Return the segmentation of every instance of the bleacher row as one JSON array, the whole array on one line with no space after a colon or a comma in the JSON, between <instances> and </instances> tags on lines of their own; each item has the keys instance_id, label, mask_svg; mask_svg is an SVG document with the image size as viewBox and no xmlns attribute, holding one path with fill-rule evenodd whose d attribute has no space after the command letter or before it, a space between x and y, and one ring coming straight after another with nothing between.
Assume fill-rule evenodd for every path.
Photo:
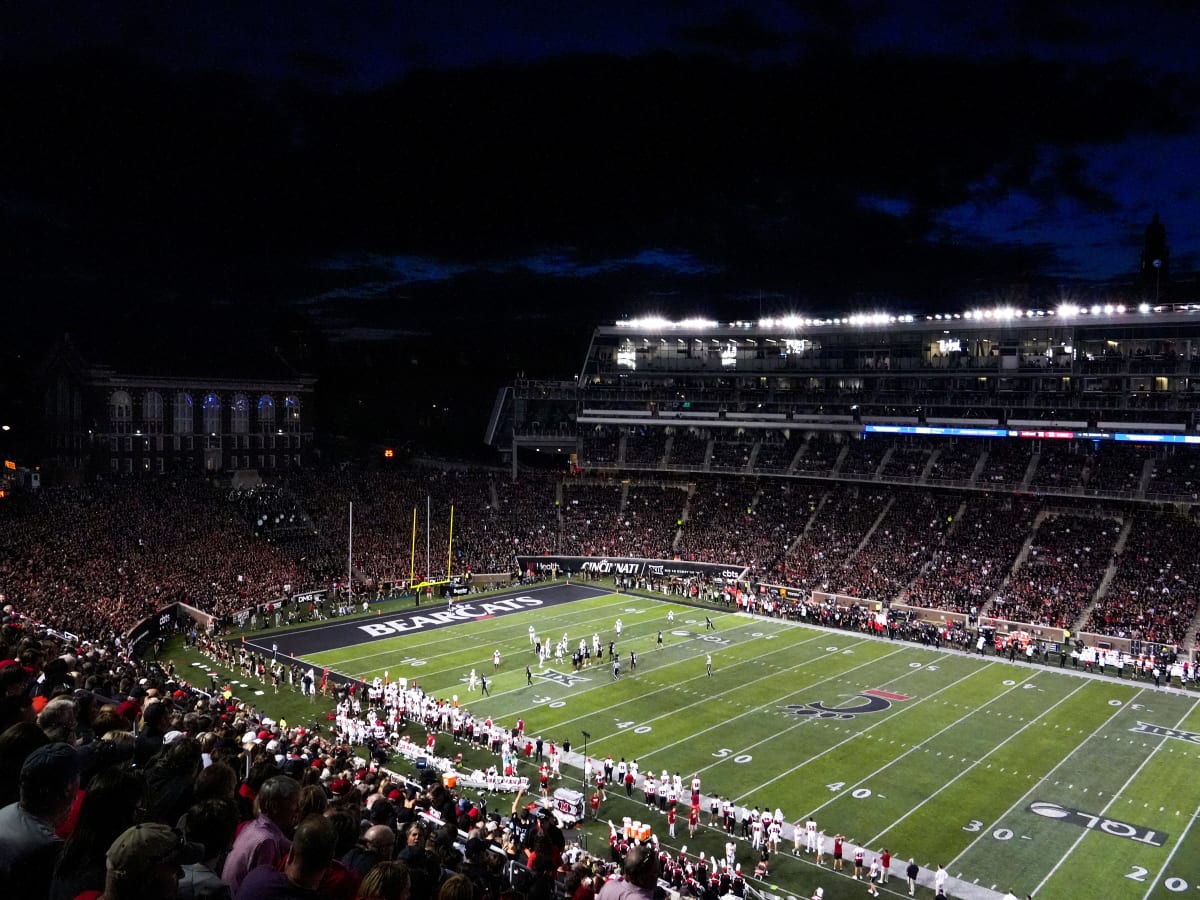
<instances>
[{"instance_id":1,"label":"bleacher row","mask_svg":"<svg viewBox=\"0 0 1200 900\"><path fill-rule=\"evenodd\" d=\"M349 503L353 501L355 592L370 594L386 582L444 574L448 558L454 574L513 571L516 553L662 558L738 564L760 581L878 601L889 601L1163 643L1187 642L1200 607L1200 560L1192 550L1200 534L1197 518L1179 507L823 480L763 479L710 475L685 483L608 483L531 475L514 482L498 471L424 468L379 472L345 468L299 475L274 485L251 502L202 481L133 480L17 496L0 508L0 594L21 613L63 629L103 638L118 634L152 611L179 600L220 615L313 588L345 590ZM263 529L262 520L303 519L305 528ZM410 559L414 508L418 510L417 560ZM426 497L430 497L429 561L425 561ZM449 529L449 505L455 506L453 548Z\"/></svg>"},{"instance_id":2,"label":"bleacher row","mask_svg":"<svg viewBox=\"0 0 1200 900\"><path fill-rule=\"evenodd\" d=\"M875 436L859 439L846 433L782 431L742 432L732 428L681 427L676 429L602 425L583 430L580 455L583 465L591 468L804 476L966 487L1020 489L1052 493L1168 501L1200 502L1200 454L1189 448L1135 443L967 438L956 441L935 438Z\"/></svg>"}]
</instances>

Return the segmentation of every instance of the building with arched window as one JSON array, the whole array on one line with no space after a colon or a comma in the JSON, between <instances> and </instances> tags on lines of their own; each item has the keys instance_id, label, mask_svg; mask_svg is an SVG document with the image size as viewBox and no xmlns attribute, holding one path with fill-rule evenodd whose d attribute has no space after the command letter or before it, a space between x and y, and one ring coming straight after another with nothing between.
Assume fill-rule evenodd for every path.
<instances>
[{"instance_id":1,"label":"building with arched window","mask_svg":"<svg viewBox=\"0 0 1200 900\"><path fill-rule=\"evenodd\" d=\"M39 372L44 396L42 463L48 470L82 475L202 471L214 473L249 469L279 471L302 467L313 450L313 424L307 415L316 378L297 373L279 357L253 363L261 377L244 377L223 373L196 377L127 371L87 361L70 338L63 338L50 353Z\"/></svg>"}]
</instances>

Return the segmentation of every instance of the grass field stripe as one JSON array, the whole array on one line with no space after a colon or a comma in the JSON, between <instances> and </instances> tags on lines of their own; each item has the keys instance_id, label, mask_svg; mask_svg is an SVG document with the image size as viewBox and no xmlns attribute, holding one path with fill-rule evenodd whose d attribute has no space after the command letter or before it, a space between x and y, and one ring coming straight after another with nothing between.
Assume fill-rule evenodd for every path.
<instances>
[{"instance_id":1,"label":"grass field stripe","mask_svg":"<svg viewBox=\"0 0 1200 900\"><path fill-rule=\"evenodd\" d=\"M658 721L665 718L670 718L688 709L706 704L715 698L742 691L748 686L780 677L781 673L777 672L773 672L747 682L742 682L735 686L680 707L675 707L661 715L645 720L646 723ZM707 681L708 675L700 674L657 690L637 697L639 701L663 692L673 692L681 686L696 681ZM841 655L843 647L833 652L826 651L822 654L798 663L784 672L790 672L801 667L835 656ZM893 654L889 654L876 660L872 660L825 679L820 683L840 677L865 665L869 665L884 659ZM588 716L611 711L627 704L630 700L624 700L618 703L589 712ZM771 655L782 652L789 652L806 642L796 645L785 645L764 655ZM555 727L561 727L573 722L578 721L585 716L576 716L555 725ZM620 736L621 732L611 734L596 738L593 743L600 743L607 738ZM753 710L756 713L767 706L774 705L776 701ZM612 682L599 682L595 687L603 687ZM585 689L582 693L596 689L594 687ZM790 696L794 691L783 696Z\"/></svg>"},{"instance_id":2,"label":"grass field stripe","mask_svg":"<svg viewBox=\"0 0 1200 900\"><path fill-rule=\"evenodd\" d=\"M1143 900L1147 900L1153 892L1167 870L1175 856L1178 850L1183 844L1197 817L1200 816L1200 807L1196 807L1198 808L1189 820L1184 830L1173 848L1143 896Z\"/></svg>"},{"instance_id":3,"label":"grass field stripe","mask_svg":"<svg viewBox=\"0 0 1200 900\"><path fill-rule=\"evenodd\" d=\"M962 679L957 679L927 695L917 698L917 702L908 707L897 708L892 714L878 720L835 745L814 755L807 761L782 774L785 775L806 764L822 757L832 750L848 742L857 738L876 727L890 722L906 709L911 708L916 708L920 703L933 698L944 691L957 686ZM807 724L818 721L817 717L804 717L789 727L742 749L743 753L775 740ZM739 803L755 791L779 779L775 778L770 781L743 794L734 800ZM919 670L909 670L894 678L889 683L917 675ZM795 694L807 692L822 682L818 682L793 692ZM720 760L706 766L700 771L706 771L720 764L726 760ZM942 654L936 661L941 661L951 657ZM868 693L864 691L858 693Z\"/></svg>"},{"instance_id":4,"label":"grass field stripe","mask_svg":"<svg viewBox=\"0 0 1200 900\"><path fill-rule=\"evenodd\" d=\"M502 640L489 642L503 650L505 658L511 660L515 657L520 661L526 653L531 653L527 643L527 630L523 627L512 626L510 635L506 633ZM459 632L457 635L434 639L420 643L422 648L448 645L453 648L449 652L430 655L426 653L421 657L427 661L449 656L457 656L461 654L463 646L463 635ZM388 648L362 656L358 656L338 661L339 666L371 660L394 657L398 652L406 652L389 645ZM591 626L588 630L595 633L595 618L580 620L578 608L572 613L565 613L551 617L555 623L561 623L567 619L569 631L571 623L577 626L586 623ZM357 668L342 673L349 676L360 679L365 675L378 671L380 665L376 664L366 669ZM434 677L454 671L454 669L440 669L438 670L426 670L420 673L423 678ZM411 640L412 635L391 635L382 637L379 641L388 641ZM479 665L485 666L490 663L490 654L480 658ZM644 639L649 642L655 629L645 632ZM618 605L615 601L597 609L602 610ZM432 636L442 629L425 633ZM471 622L463 622L462 626L469 626ZM476 619L475 621L494 621ZM529 664L533 660L525 660ZM506 671L516 671L510 668Z\"/></svg>"},{"instance_id":5,"label":"grass field stripe","mask_svg":"<svg viewBox=\"0 0 1200 900\"><path fill-rule=\"evenodd\" d=\"M284 634L290 635L310 634L338 628L348 628L361 622L376 621L380 615L345 617L336 621L299 627L272 629L263 632L263 637ZM521 595L549 590L565 586L559 582L532 588L523 589L519 588L506 590L487 595L479 595L480 600L469 600L463 602L488 602L505 599L512 595ZM614 593L609 590L585 584L570 583L570 586L595 591L595 597ZM407 612L419 609L419 607L413 607L395 612ZM262 649L268 649L247 640L247 647L253 644ZM444 604L435 604L436 607Z\"/></svg>"},{"instance_id":6,"label":"grass field stripe","mask_svg":"<svg viewBox=\"0 0 1200 900\"><path fill-rule=\"evenodd\" d=\"M700 674L638 696L636 700L642 700L663 692L673 692L683 685L706 679L708 675ZM702 705L710 699L723 696L739 689L733 688L683 706L674 708L666 714L645 720L646 723L657 721L693 707ZM611 680L598 678L592 686L576 690L573 695L581 695L606 688L612 684ZM628 704L631 700L625 699L619 702L590 711L587 715L589 716L612 711ZM514 694L519 694L529 686L522 684L516 688L512 688L494 695L498 697ZM742 683L739 688L771 678L778 677L779 673L775 672L754 680ZM699 658L706 653L689 655L680 660L673 661L671 665L680 664ZM511 714L516 715L540 708L536 706L517 707ZM783 646L767 655L793 650L807 641L800 644ZM558 728L577 721L582 717L576 716L557 723L552 727ZM818 656L807 660L799 665L805 665L818 661L824 657ZM614 734L594 739L594 743L599 743L607 737L618 736ZM603 672L603 666L596 671ZM826 652L825 656L833 655Z\"/></svg>"},{"instance_id":7,"label":"grass field stripe","mask_svg":"<svg viewBox=\"0 0 1200 900\"><path fill-rule=\"evenodd\" d=\"M1129 702L1114 708L1110 716L1089 735L1081 741L1041 779L1040 779L1014 802L1003 814L993 820L993 825L1004 820L1060 768L1066 764L1085 746L1098 735L1111 725L1112 720L1125 711L1130 704L1144 693L1146 689L1140 689ZM946 865L948 872L986 836L990 833L990 829L983 829L975 839Z\"/></svg>"},{"instance_id":8,"label":"grass field stripe","mask_svg":"<svg viewBox=\"0 0 1200 900\"><path fill-rule=\"evenodd\" d=\"M979 711L992 703L1008 697L1022 686L1029 678L1009 688L945 726L934 734L913 745L910 749L897 756L884 765L875 770L818 806L812 811L814 813L843 798L872 778L876 777L898 762L915 753L947 730L978 714ZM806 765L820 758L845 743L860 735L855 735L813 757L801 765ZM945 690L958 686L959 682L955 682L945 688L939 690L929 697L935 696ZM992 666L987 666L971 676L984 672ZM911 707L902 707L902 711ZM885 722L878 722L879 726ZM864 729L864 733L870 729ZM874 723L871 728L875 727Z\"/></svg>"},{"instance_id":9,"label":"grass field stripe","mask_svg":"<svg viewBox=\"0 0 1200 900\"><path fill-rule=\"evenodd\" d=\"M1106 815L1108 811L1140 773L1145 766L1153 759L1170 738L1164 736L1156 746L1148 753L1140 764L1098 814L1102 817ZM1091 831L1085 829L1067 851L1054 865L1034 890L1035 897L1062 865L1069 858ZM1194 702L1180 719L1173 728L1178 729L1200 704L1200 699Z\"/></svg>"},{"instance_id":10,"label":"grass field stripe","mask_svg":"<svg viewBox=\"0 0 1200 900\"><path fill-rule=\"evenodd\" d=\"M755 657L759 659L772 655L793 651L819 639L823 636L819 633L792 644L782 643L778 648ZM695 675L681 681L677 681L658 689L639 695L635 700L642 700L660 693L676 691L681 685L707 678L707 675ZM711 646L698 638L689 639L703 648L699 653L689 653L681 658L672 659L668 665L681 665L698 659L711 651ZM573 695L577 696L587 694L595 690L606 689L613 682L605 679L598 679L592 686L576 690ZM629 699L588 712L588 715L609 712L631 702ZM832 655L826 652L783 670L791 671L802 665L807 665ZM493 695L498 697L508 695L519 694L528 687L523 684L515 688L509 689ZM532 706L518 707L511 711L510 715L517 715L539 709L541 704ZM557 723L551 727L561 727L567 724L578 721L580 717L576 716ZM779 676L779 671L749 683L753 683L769 678ZM698 705L699 701L686 707L677 707L672 712ZM713 696L722 696L730 691L725 691ZM598 667L596 671L603 672L605 667ZM650 664L657 668L652 658ZM682 644L675 644L677 649Z\"/></svg>"},{"instance_id":11,"label":"grass field stripe","mask_svg":"<svg viewBox=\"0 0 1200 900\"><path fill-rule=\"evenodd\" d=\"M861 668L880 662L895 654L888 655L869 661L837 674L794 690L770 702L766 703L709 727L692 733L685 737L656 749L656 753L662 752L678 745L691 742L697 737L715 729L725 727L729 723L743 717L760 713L779 704L781 700L802 693L836 678L841 678ZM743 752L778 738L794 728L807 723L810 719L804 720L784 730L773 734L763 740L742 749ZM723 760L718 761L695 769L696 773L706 772L720 764ZM773 673L772 677L777 677L780 673ZM904 673L904 677L912 673Z\"/></svg>"},{"instance_id":12,"label":"grass field stripe","mask_svg":"<svg viewBox=\"0 0 1200 900\"><path fill-rule=\"evenodd\" d=\"M439 644L451 644L461 650L463 638L461 632L443 637L433 637L443 631L453 632L460 627L467 627L476 622L497 622L510 617L506 615L484 617L467 620L424 632L432 638L422 642L422 646L435 646ZM527 625L499 626L504 637L497 643L514 653L527 649ZM571 612L577 602L597 599L604 596L617 596L600 594L595 597L565 602L549 608L553 610L563 610L548 617L548 621L559 622L565 619L576 620L579 611ZM343 645L343 647L330 649L347 649L358 646L369 647L380 643L413 638L415 634L384 635L365 642ZM357 656L349 657L342 661L343 665L393 655L396 651L393 647ZM621 605L615 600L596 608L600 610ZM530 609L516 612L512 615L535 611ZM373 671L374 667L363 671Z\"/></svg>"},{"instance_id":13,"label":"grass field stripe","mask_svg":"<svg viewBox=\"0 0 1200 900\"><path fill-rule=\"evenodd\" d=\"M887 724L907 710L920 708L920 704L934 698L945 691L958 687L965 678L973 677L991 667L989 665L967 676L953 681L927 695L917 698L916 702L897 708L893 714L874 722L835 744L821 751L739 796L736 800L739 802L770 785L790 775L877 727ZM903 677L916 674L917 670L906 673L891 680L896 681ZM1007 696L1011 691L1004 691L995 698ZM838 798L840 794L818 808L822 808ZM815 718L807 718L801 724L810 721L815 721ZM949 654L945 654L938 659L951 658ZM974 715L975 709L967 715ZM910 750L897 759L907 754Z\"/></svg>"},{"instance_id":14,"label":"grass field stripe","mask_svg":"<svg viewBox=\"0 0 1200 900\"><path fill-rule=\"evenodd\" d=\"M526 625L502 626L503 638L492 642L498 644L508 657L528 652L527 638L528 634ZM549 617L549 621L560 623L564 620L568 621L568 631L572 624L578 627L586 624L586 630L592 633L598 633L601 629L597 627L597 615L591 615L585 619L580 619L576 600L558 605L565 611ZM449 635L422 642L421 647L433 647L444 644L450 645L455 648L453 652L444 654L424 655L425 660L435 659L441 656L455 655L461 651L463 640L462 633L453 636ZM393 656L398 652L394 645L362 656L349 657L338 661L339 666ZM607 610L624 607L629 601L621 595L610 593L597 597L611 597L611 600L591 611L600 615L604 619L613 614ZM621 640L626 641L639 637L649 641L658 630L658 622L653 622L647 630L637 626L627 629L632 634L627 638L624 634ZM353 646L368 646L375 643L410 639L415 635L403 635L397 634L384 636L365 644L351 644L339 649L346 649ZM374 665L369 668L344 672L348 676L358 678L377 670L378 666ZM462 627L469 627L473 622L496 621L492 616L486 619L475 619L460 623ZM428 635L435 635L444 630L453 631L457 625L423 632ZM420 673L425 677L439 675L451 670L439 670ZM744 627L744 623L733 627L737 629ZM596 600L594 596L583 600ZM332 652L338 648L320 652ZM557 632L557 623L552 630ZM484 664L490 660L483 659ZM497 618L509 618L505 616Z\"/></svg>"},{"instance_id":15,"label":"grass field stripe","mask_svg":"<svg viewBox=\"0 0 1200 900\"><path fill-rule=\"evenodd\" d=\"M964 769L910 809L883 830L868 841L868 845L873 845L885 834L924 806L932 799L963 777L974 770L997 751L1028 729L1035 725L1055 709L1086 687L1085 683L1080 685L1049 707L1027 722Z\"/></svg>"}]
</instances>

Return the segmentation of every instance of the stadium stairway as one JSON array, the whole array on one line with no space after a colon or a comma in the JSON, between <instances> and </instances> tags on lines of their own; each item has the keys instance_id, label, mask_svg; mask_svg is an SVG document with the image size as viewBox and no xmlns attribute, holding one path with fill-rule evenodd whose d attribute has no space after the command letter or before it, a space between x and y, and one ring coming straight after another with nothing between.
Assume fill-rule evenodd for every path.
<instances>
[{"instance_id":1,"label":"stadium stairway","mask_svg":"<svg viewBox=\"0 0 1200 900\"><path fill-rule=\"evenodd\" d=\"M822 495L816 508L809 517L804 527L789 546L784 556L790 556L795 553L799 545L815 523L819 516L831 493L827 492Z\"/></svg>"},{"instance_id":2,"label":"stadium stairway","mask_svg":"<svg viewBox=\"0 0 1200 900\"><path fill-rule=\"evenodd\" d=\"M1072 631L1078 633L1083 631L1098 603L1104 599L1117 572L1117 564L1125 548L1128 536L1133 528L1133 515L1124 522L1114 546L1110 561L1091 601L1072 626Z\"/></svg>"},{"instance_id":3,"label":"stadium stairway","mask_svg":"<svg viewBox=\"0 0 1200 900\"><path fill-rule=\"evenodd\" d=\"M910 594L912 585L920 579L933 564L936 553L948 542L959 527L967 509L967 502L965 498L960 504L953 515L953 520L941 538L941 544L933 550L914 576L896 596L895 602L905 603Z\"/></svg>"},{"instance_id":4,"label":"stadium stairway","mask_svg":"<svg viewBox=\"0 0 1200 900\"><path fill-rule=\"evenodd\" d=\"M747 465L744 471L749 474L753 474L757 460L763 441L760 439L755 441L750 452Z\"/></svg>"},{"instance_id":5,"label":"stadium stairway","mask_svg":"<svg viewBox=\"0 0 1200 900\"><path fill-rule=\"evenodd\" d=\"M790 476L794 474L799 461L806 451L808 446L807 441L801 443L786 470L786 475Z\"/></svg>"},{"instance_id":6,"label":"stadium stairway","mask_svg":"<svg viewBox=\"0 0 1200 900\"><path fill-rule=\"evenodd\" d=\"M884 507L874 521L853 553L846 559L845 564L849 564L870 542L874 534L889 512L895 502L895 495L891 493Z\"/></svg>"},{"instance_id":7,"label":"stadium stairway","mask_svg":"<svg viewBox=\"0 0 1200 900\"><path fill-rule=\"evenodd\" d=\"M1155 467L1155 459L1151 457L1145 460L1136 496L1137 499L1145 499L1148 490L1154 475Z\"/></svg>"},{"instance_id":8,"label":"stadium stairway","mask_svg":"<svg viewBox=\"0 0 1200 900\"><path fill-rule=\"evenodd\" d=\"M918 479L918 485L922 486L926 485L929 475L933 470L938 458L942 451L942 447L937 447L930 455L926 462Z\"/></svg>"},{"instance_id":9,"label":"stadium stairway","mask_svg":"<svg viewBox=\"0 0 1200 900\"><path fill-rule=\"evenodd\" d=\"M969 485L974 486L977 482L987 463L989 455L989 451L984 449L980 454L969 480Z\"/></svg>"},{"instance_id":10,"label":"stadium stairway","mask_svg":"<svg viewBox=\"0 0 1200 900\"><path fill-rule=\"evenodd\" d=\"M886 470L888 464L895 450L895 446L888 446L872 476L873 478L878 479L882 477Z\"/></svg>"},{"instance_id":11,"label":"stadium stairway","mask_svg":"<svg viewBox=\"0 0 1200 900\"><path fill-rule=\"evenodd\" d=\"M1027 491L1040 463L1040 451L1035 451L1031 456L1030 460L1020 484L1019 491L1023 493Z\"/></svg>"},{"instance_id":12,"label":"stadium stairway","mask_svg":"<svg viewBox=\"0 0 1200 900\"><path fill-rule=\"evenodd\" d=\"M1048 517L1049 513L1045 510L1041 510L1036 515L1031 529L1010 569L992 594L980 608L980 618L990 617L997 597L1001 596L1014 575L1022 568L1030 553L1034 540L1043 521Z\"/></svg>"},{"instance_id":13,"label":"stadium stairway","mask_svg":"<svg viewBox=\"0 0 1200 900\"><path fill-rule=\"evenodd\" d=\"M846 443L842 448L834 464L829 473L829 477L836 478L840 473L841 467L850 450L850 444Z\"/></svg>"}]
</instances>

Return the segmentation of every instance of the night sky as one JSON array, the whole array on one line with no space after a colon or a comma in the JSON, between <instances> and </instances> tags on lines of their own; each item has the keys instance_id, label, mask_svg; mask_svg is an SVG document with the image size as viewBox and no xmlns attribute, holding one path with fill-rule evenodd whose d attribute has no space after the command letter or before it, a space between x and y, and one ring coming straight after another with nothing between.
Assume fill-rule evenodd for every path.
<instances>
[{"instance_id":1,"label":"night sky","mask_svg":"<svg viewBox=\"0 0 1200 900\"><path fill-rule=\"evenodd\" d=\"M18 2L0 8L0 69L6 101L0 140L0 262L10 314L33 343L67 329L112 337L128 349L237 332L281 342L280 333L389 358L398 346L407 366L429 366L432 340L448 359L471 366L489 345L497 374L538 367L521 348L565 340L576 365L585 349L579 326L641 312L754 318L759 312L888 309L922 312L1022 294L1038 299L1127 289L1136 274L1144 229L1157 210L1168 230L1174 293L1193 293L1189 274L1200 267L1196 171L1200 171L1200 69L1194 61L1198 14L1186 0L991 3L806 0L745 4L644 0L640 2L262 3L222 0L200 4Z\"/></svg>"}]
</instances>

